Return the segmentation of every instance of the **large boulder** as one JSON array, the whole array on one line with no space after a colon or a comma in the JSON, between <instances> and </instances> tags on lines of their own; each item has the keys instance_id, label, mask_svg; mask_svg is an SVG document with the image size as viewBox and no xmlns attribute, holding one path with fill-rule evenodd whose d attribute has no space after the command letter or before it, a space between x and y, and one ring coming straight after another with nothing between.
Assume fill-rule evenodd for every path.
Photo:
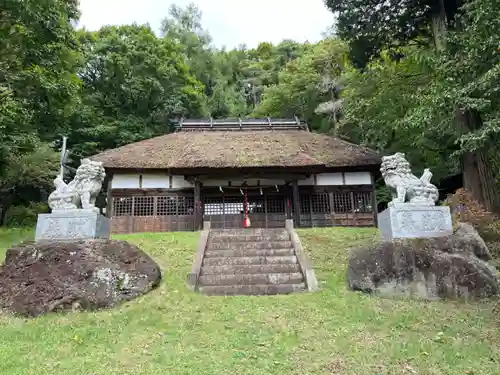
<instances>
[{"instance_id":1,"label":"large boulder","mask_svg":"<svg viewBox=\"0 0 500 375\"><path fill-rule=\"evenodd\" d=\"M109 240L85 240L87 241L63 242L50 241L37 243L27 242L7 251L5 263L0 269L0 308L26 316L36 316L52 311L75 310L92 310L112 307L123 301L130 300L148 292L157 286L162 278L159 266L146 254L137 247L125 241Z\"/></svg>"},{"instance_id":2,"label":"large boulder","mask_svg":"<svg viewBox=\"0 0 500 375\"><path fill-rule=\"evenodd\" d=\"M496 269L487 262L491 256L483 240L470 225L460 223L454 234L448 237L420 239L406 239L386 241L376 241L351 250L348 265L348 283L349 289L389 296L399 296L403 295L427 299L438 299L452 297L481 298L494 296L500 294L500 287Z\"/></svg>"}]
</instances>

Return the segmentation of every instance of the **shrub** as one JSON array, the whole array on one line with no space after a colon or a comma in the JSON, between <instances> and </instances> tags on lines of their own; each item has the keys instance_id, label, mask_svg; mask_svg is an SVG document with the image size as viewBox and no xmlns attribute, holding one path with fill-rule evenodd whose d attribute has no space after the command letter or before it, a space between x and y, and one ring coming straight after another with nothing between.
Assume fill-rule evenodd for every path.
<instances>
[{"instance_id":1,"label":"shrub","mask_svg":"<svg viewBox=\"0 0 500 375\"><path fill-rule=\"evenodd\" d=\"M492 213L485 210L483 206L473 198L471 194L464 189L459 189L454 194L447 197L445 204L450 206L452 217L454 223L461 222L466 222L474 226L483 239L487 242L500 242L500 221L498 217Z\"/></svg>"},{"instance_id":2,"label":"shrub","mask_svg":"<svg viewBox=\"0 0 500 375\"><path fill-rule=\"evenodd\" d=\"M5 216L5 225L9 227L32 227L36 225L37 219L37 215L40 213L45 213L49 212L48 204L41 202L32 202L27 206L13 206L8 209Z\"/></svg>"}]
</instances>

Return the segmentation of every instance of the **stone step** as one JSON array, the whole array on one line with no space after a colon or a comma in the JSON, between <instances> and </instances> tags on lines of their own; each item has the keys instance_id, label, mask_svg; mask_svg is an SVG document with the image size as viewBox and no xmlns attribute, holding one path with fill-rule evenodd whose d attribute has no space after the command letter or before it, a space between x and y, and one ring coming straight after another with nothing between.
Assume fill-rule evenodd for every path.
<instances>
[{"instance_id":1,"label":"stone step","mask_svg":"<svg viewBox=\"0 0 500 375\"><path fill-rule=\"evenodd\" d=\"M256 264L234 265L202 266L200 275L210 275L233 274L258 274L281 273L292 273L301 272L300 268L298 264L288 264L277 263L273 264Z\"/></svg>"},{"instance_id":2,"label":"stone step","mask_svg":"<svg viewBox=\"0 0 500 375\"><path fill-rule=\"evenodd\" d=\"M278 241L268 242L264 241L260 242L244 242L240 241L214 242L209 241L207 245L207 250L219 250L254 249L275 249L292 248L293 246L292 241Z\"/></svg>"},{"instance_id":3,"label":"stone step","mask_svg":"<svg viewBox=\"0 0 500 375\"><path fill-rule=\"evenodd\" d=\"M207 286L199 287L199 290L202 294L214 296L255 295L266 295L289 294L306 290L306 286L304 282L299 284L286 284L272 285L268 284L260 285L241 285Z\"/></svg>"},{"instance_id":4,"label":"stone step","mask_svg":"<svg viewBox=\"0 0 500 375\"><path fill-rule=\"evenodd\" d=\"M251 257L258 256L256 257L265 256L269 257L272 256L290 256L294 255L294 250L290 248L282 248L280 249L239 249L235 250L231 249L221 250L207 250L205 253L205 258L228 257Z\"/></svg>"},{"instance_id":5,"label":"stone step","mask_svg":"<svg viewBox=\"0 0 500 375\"><path fill-rule=\"evenodd\" d=\"M237 228L233 229L210 229L210 236L219 237L225 237L253 235L277 235L275 234L284 235L288 235L288 231L283 228Z\"/></svg>"},{"instance_id":6,"label":"stone step","mask_svg":"<svg viewBox=\"0 0 500 375\"><path fill-rule=\"evenodd\" d=\"M262 242L285 241L289 241L291 236L287 233L276 233L274 234L240 234L227 236L217 235L213 236L212 234L209 238L209 243L223 243L235 241L238 242Z\"/></svg>"},{"instance_id":7,"label":"stone step","mask_svg":"<svg viewBox=\"0 0 500 375\"><path fill-rule=\"evenodd\" d=\"M269 284L273 285L284 284L293 284L302 283L304 280L302 273L283 273L261 274L234 274L204 275L199 277L199 285L203 286L218 285L260 285Z\"/></svg>"},{"instance_id":8,"label":"stone step","mask_svg":"<svg viewBox=\"0 0 500 375\"><path fill-rule=\"evenodd\" d=\"M291 256L254 256L232 257L219 257L209 258L205 257L203 261L203 267L210 266L227 266L232 265L232 266L255 265L261 265L270 264L274 265L279 264L297 264L297 259L295 255Z\"/></svg>"}]
</instances>

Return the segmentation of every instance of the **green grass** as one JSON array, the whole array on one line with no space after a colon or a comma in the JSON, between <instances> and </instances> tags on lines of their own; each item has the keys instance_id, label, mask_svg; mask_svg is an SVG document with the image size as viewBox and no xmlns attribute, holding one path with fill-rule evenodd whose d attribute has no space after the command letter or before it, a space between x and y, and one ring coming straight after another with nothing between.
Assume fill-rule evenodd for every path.
<instances>
[{"instance_id":1,"label":"green grass","mask_svg":"<svg viewBox=\"0 0 500 375\"><path fill-rule=\"evenodd\" d=\"M118 236L138 245L154 257L163 270L163 281L160 288L145 296L113 310L90 313L54 314L31 320L7 316L0 317L0 374L69 375L218 374L237 375L254 374L350 374L354 375L373 374L500 374L500 335L499 322L492 310L493 303L430 302L382 299L348 291L346 287L345 272L347 248L375 235L373 229L317 229L300 231L301 238L313 261L321 288L321 292L269 297L207 297L188 291L185 284L198 238L198 233L149 234ZM25 231L0 232L0 246L7 246L30 234Z\"/></svg>"}]
</instances>

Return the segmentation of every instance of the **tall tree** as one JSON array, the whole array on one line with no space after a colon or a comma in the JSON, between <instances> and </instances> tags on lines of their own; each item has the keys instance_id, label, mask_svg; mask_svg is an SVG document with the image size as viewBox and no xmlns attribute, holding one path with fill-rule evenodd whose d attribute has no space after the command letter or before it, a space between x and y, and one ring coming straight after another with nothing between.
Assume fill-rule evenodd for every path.
<instances>
[{"instance_id":1,"label":"tall tree","mask_svg":"<svg viewBox=\"0 0 500 375\"><path fill-rule=\"evenodd\" d=\"M426 103L425 108L421 105L416 105L411 118L412 126L428 129L439 127L443 129L446 122L447 131L460 136L454 137L460 145L461 159L465 186L490 210L500 211L498 194L495 190L493 176L485 171L491 170L488 147L486 144L481 145L476 141L474 148L464 148L464 140L473 137L478 133L489 133L489 129L483 126L484 109L477 108L469 101L464 102L459 96L444 88L456 86L454 79L460 63L454 58L450 58L450 54L457 54L452 46L447 46L448 36L446 32L449 26L453 25L453 32L463 36L469 26L477 22L469 16L474 13L476 18L481 16L467 7L460 9L461 0L437 0L384 2L380 1L354 0L343 2L336 0L326 0L327 5L333 10L339 12L339 33L349 40L352 54L356 56L358 66L365 67L370 57L379 55L382 49L392 49L396 46L411 44L423 45L424 57L421 61L434 71L436 79L431 81L432 85L414 94L414 103ZM431 119L438 121L440 116L428 117L422 115L429 111L436 113L446 113L445 117L454 121L431 123ZM393 51L393 57L396 61L406 57L400 50ZM485 37L477 31L469 30L470 37ZM426 47L433 38L435 48L432 52ZM465 17L463 22L454 22L462 13ZM475 77L470 70L466 75L466 80ZM475 61L481 61L479 56L472 54L471 58ZM471 1L472 7L477 6L478 1ZM444 97L439 97L444 91L450 96ZM478 175L477 169L485 172Z\"/></svg>"},{"instance_id":2,"label":"tall tree","mask_svg":"<svg viewBox=\"0 0 500 375\"><path fill-rule=\"evenodd\" d=\"M444 32L447 26L452 24L463 0L376 0L372 1L362 0L325 0L325 3L330 10L338 14L337 33L340 37L349 42L353 63L359 68L364 67L372 57L379 55L381 51L394 47L399 47L409 42L426 45L433 39L437 46L441 46Z\"/></svg>"},{"instance_id":3,"label":"tall tree","mask_svg":"<svg viewBox=\"0 0 500 375\"><path fill-rule=\"evenodd\" d=\"M23 187L30 185L36 190L51 183L51 175L47 170L54 155L46 141L51 141L59 134L69 130L71 116L78 104L78 93L80 81L76 73L80 56L79 47L75 39L75 32L71 23L79 17L77 0L4 0L0 7L0 182L0 224L9 205L15 204ZM35 200L40 198L35 195L27 195Z\"/></svg>"},{"instance_id":4,"label":"tall tree","mask_svg":"<svg viewBox=\"0 0 500 375\"><path fill-rule=\"evenodd\" d=\"M349 66L346 44L335 38L331 38L320 42L307 50L302 56L288 62L279 74L277 84L264 88L263 99L252 114L259 116L281 116L288 117L296 115L307 121L314 129L322 131L331 131L334 124L316 111L320 104L333 99L331 87L327 90L322 89L326 83L330 86L339 80L342 74Z\"/></svg>"},{"instance_id":5,"label":"tall tree","mask_svg":"<svg viewBox=\"0 0 500 375\"><path fill-rule=\"evenodd\" d=\"M50 139L68 126L67 117L77 96L79 81L76 75L77 62L80 55L78 45L75 40L75 33L71 22L78 18L78 1L49 0L45 1L31 0L4 0L0 14L0 95L7 97L11 104L23 110L24 116L28 115L30 122L21 126L31 126L42 138Z\"/></svg>"},{"instance_id":6,"label":"tall tree","mask_svg":"<svg viewBox=\"0 0 500 375\"><path fill-rule=\"evenodd\" d=\"M174 4L170 6L168 15L162 22L162 27L161 31L164 38L178 45L187 58L187 62L192 73L203 83L206 95L211 95L212 90L216 83L214 80L215 70L213 64L213 50L211 44L212 40L210 34L202 28L202 13L194 3L190 3L184 8Z\"/></svg>"},{"instance_id":7,"label":"tall tree","mask_svg":"<svg viewBox=\"0 0 500 375\"><path fill-rule=\"evenodd\" d=\"M247 111L241 89L235 80L234 59L238 54L229 54L224 51L217 51L211 44L212 40L210 34L202 27L202 13L196 5L192 3L183 8L174 4L170 7L168 16L162 22L162 36L176 44L185 55L191 72L203 85L208 112L213 117L226 117L234 115L245 115Z\"/></svg>"},{"instance_id":8,"label":"tall tree","mask_svg":"<svg viewBox=\"0 0 500 375\"><path fill-rule=\"evenodd\" d=\"M82 97L82 108L73 116L74 126L70 139L72 143L77 142L75 151L82 155L87 155L102 149L113 148L121 145L167 132L171 130L172 120L188 115L195 116L203 114L202 85L190 73L184 57L178 46L168 39L157 37L149 26L130 25L117 27L113 26L104 27L97 32L82 32L80 38L85 56L85 63L82 67L80 75L83 84Z\"/></svg>"},{"instance_id":9,"label":"tall tree","mask_svg":"<svg viewBox=\"0 0 500 375\"><path fill-rule=\"evenodd\" d=\"M407 47L400 50L406 57L396 62L389 51L383 51L380 58L372 60L362 72L351 68L343 77L346 88L342 91L344 123L341 130L343 134L355 142L365 144L384 153L404 152L418 174L427 166L432 169L436 179L458 172L456 162L448 157L460 148L453 143L456 139L452 128L443 126L438 133L435 127L426 126L422 127L408 121L407 115L411 112L417 113L420 105L418 93L426 90L435 78L432 71L421 64L415 47Z\"/></svg>"},{"instance_id":10,"label":"tall tree","mask_svg":"<svg viewBox=\"0 0 500 375\"><path fill-rule=\"evenodd\" d=\"M500 82L500 57L498 53L498 42L493 36L500 32L500 0L472 0L463 7L463 15L458 18L456 28L448 33L446 40L446 48L427 58L436 73L435 78L420 97L420 107L408 116L408 121L421 128L432 126L437 129L454 129L456 142L460 147L461 161L464 177L464 187L490 211L500 212L500 200L495 184L495 175L499 173L494 169L491 156L495 151L499 140L500 126L500 101L498 97L498 82Z\"/></svg>"}]
</instances>

